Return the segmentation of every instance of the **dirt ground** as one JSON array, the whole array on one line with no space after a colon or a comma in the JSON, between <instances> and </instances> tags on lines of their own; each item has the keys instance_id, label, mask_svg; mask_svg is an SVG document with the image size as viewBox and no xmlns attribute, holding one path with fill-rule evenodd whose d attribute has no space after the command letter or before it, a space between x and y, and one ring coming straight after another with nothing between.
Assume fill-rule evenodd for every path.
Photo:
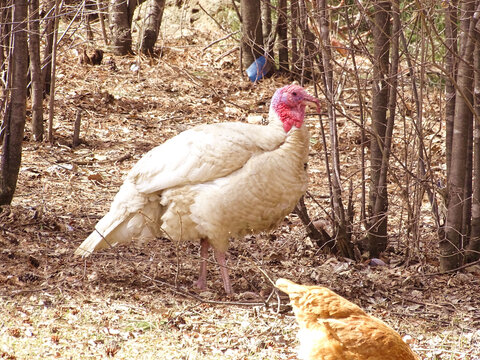
<instances>
[{"instance_id":1,"label":"dirt ground","mask_svg":"<svg viewBox=\"0 0 480 360\"><path fill-rule=\"evenodd\" d=\"M211 263L207 291L200 292L191 285L199 272L198 243L187 242L176 244L164 239L101 251L84 260L73 256L73 252L107 210L126 173L145 152L182 131L198 124L228 121L258 121L260 116L266 119L269 100L276 88L289 83L289 79L277 77L253 85L238 73L238 52L221 56L237 44L229 40L204 49L208 44L226 34L206 31L193 33L185 30L185 34L159 40L161 56L152 59L139 56L115 57L107 50L101 66L79 65L72 47L64 46L59 59L55 116L55 144L34 142L27 123L18 187L12 206L3 208L0 214L0 359L95 359L99 358L134 359L296 359L297 327L286 297L275 292L271 280L284 277L300 282L327 286L383 320L397 330L423 359L480 359L480 269L475 267L454 275L434 275L438 270L435 262L414 259L406 265L402 246L391 246L385 256L387 265L374 267L365 262L355 262L323 253L306 235L301 221L294 215L289 216L275 232L232 240L229 252L229 267L236 295L226 298L216 265ZM310 115L307 121L312 133L312 148L309 166L311 176L309 190L322 206L329 208L325 169L319 145L318 119ZM343 158L358 157L358 129L346 122L341 129ZM72 148L73 125L78 108L82 110L81 146ZM424 250L435 253L435 231L424 226ZM322 211L309 201L308 205L314 219L320 219ZM355 176L354 164L346 163L346 178Z\"/></svg>"}]
</instances>

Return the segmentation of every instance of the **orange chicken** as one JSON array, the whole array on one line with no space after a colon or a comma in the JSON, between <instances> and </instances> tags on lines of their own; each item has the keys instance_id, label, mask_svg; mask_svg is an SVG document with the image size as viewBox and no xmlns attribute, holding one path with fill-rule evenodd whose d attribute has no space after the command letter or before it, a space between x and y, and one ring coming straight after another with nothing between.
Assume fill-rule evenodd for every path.
<instances>
[{"instance_id":1,"label":"orange chicken","mask_svg":"<svg viewBox=\"0 0 480 360\"><path fill-rule=\"evenodd\" d=\"M289 295L296 318L300 326L298 337L300 342L299 357L304 360L418 360L419 358L402 339L400 335L382 321L365 313L361 308L330 290L324 287L299 285L286 279L277 279L276 287Z\"/></svg>"}]
</instances>

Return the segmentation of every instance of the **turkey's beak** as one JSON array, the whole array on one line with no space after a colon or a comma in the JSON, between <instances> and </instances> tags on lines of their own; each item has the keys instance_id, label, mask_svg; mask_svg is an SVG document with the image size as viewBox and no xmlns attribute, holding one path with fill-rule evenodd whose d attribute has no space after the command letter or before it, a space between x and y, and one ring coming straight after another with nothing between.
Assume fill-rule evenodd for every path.
<instances>
[{"instance_id":1,"label":"turkey's beak","mask_svg":"<svg viewBox=\"0 0 480 360\"><path fill-rule=\"evenodd\" d=\"M306 95L304 99L303 98L302 103L306 106L308 105L314 107L317 111L317 113L320 113L320 103L318 99L312 96L308 95Z\"/></svg>"}]
</instances>

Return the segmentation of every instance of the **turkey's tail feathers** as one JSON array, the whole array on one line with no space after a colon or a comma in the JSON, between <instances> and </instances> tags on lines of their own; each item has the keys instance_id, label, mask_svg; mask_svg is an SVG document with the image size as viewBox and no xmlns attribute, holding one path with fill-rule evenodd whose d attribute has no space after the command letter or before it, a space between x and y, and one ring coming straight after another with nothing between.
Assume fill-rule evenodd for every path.
<instances>
[{"instance_id":1,"label":"turkey's tail feathers","mask_svg":"<svg viewBox=\"0 0 480 360\"><path fill-rule=\"evenodd\" d=\"M128 243L133 240L144 241L150 240L161 234L159 220L162 209L158 201L155 197L154 200L146 203L141 210L134 212L124 212L120 214L118 211L111 211L104 216L97 224L94 231L88 236L75 252L75 255L84 256L88 256L95 251L112 247L118 244Z\"/></svg>"},{"instance_id":2,"label":"turkey's tail feathers","mask_svg":"<svg viewBox=\"0 0 480 360\"><path fill-rule=\"evenodd\" d=\"M77 249L74 254L80 256L88 256L95 251L112 247L119 243L125 243L131 241L131 235L127 228L128 223L130 219L116 219L110 213L103 217L96 226L94 231L89 235Z\"/></svg>"},{"instance_id":3,"label":"turkey's tail feathers","mask_svg":"<svg viewBox=\"0 0 480 360\"><path fill-rule=\"evenodd\" d=\"M90 255L93 251L108 247L108 242L103 239L105 239L102 234L95 229L83 242L75 251L74 255L81 256L85 257Z\"/></svg>"}]
</instances>

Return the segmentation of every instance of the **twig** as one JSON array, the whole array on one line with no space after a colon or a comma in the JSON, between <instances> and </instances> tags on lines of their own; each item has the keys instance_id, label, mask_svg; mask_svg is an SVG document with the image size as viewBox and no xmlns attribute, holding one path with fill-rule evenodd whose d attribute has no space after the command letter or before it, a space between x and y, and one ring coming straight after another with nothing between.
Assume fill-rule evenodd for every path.
<instances>
[{"instance_id":1,"label":"twig","mask_svg":"<svg viewBox=\"0 0 480 360\"><path fill-rule=\"evenodd\" d=\"M223 37L212 42L203 48L202 51L203 52L212 46L222 41L227 39L236 34L240 32L239 30L234 32L233 32Z\"/></svg>"},{"instance_id":2,"label":"twig","mask_svg":"<svg viewBox=\"0 0 480 360\"><path fill-rule=\"evenodd\" d=\"M214 62L216 62L225 57L236 51L240 50L240 48L239 46L235 46L235 47L220 55L216 58L215 57Z\"/></svg>"},{"instance_id":3,"label":"twig","mask_svg":"<svg viewBox=\"0 0 480 360\"><path fill-rule=\"evenodd\" d=\"M432 273L422 274L425 276L431 276L442 275L451 273L456 272L477 264L480 263L480 259L477 260L463 265L459 267L441 272Z\"/></svg>"},{"instance_id":4,"label":"twig","mask_svg":"<svg viewBox=\"0 0 480 360\"><path fill-rule=\"evenodd\" d=\"M245 111L250 112L250 110L246 107L242 106L227 99L218 93L217 89L210 86L207 82L202 79L197 77L186 70L173 65L166 62L161 59L158 60L179 74L182 75L191 81L196 85L203 88L207 88L215 94L219 98L225 102Z\"/></svg>"},{"instance_id":5,"label":"twig","mask_svg":"<svg viewBox=\"0 0 480 360\"><path fill-rule=\"evenodd\" d=\"M95 163L99 164L112 163L117 163L122 162L131 158L133 156L129 153L126 154L121 156L117 158L112 159L98 160L99 161L91 160L83 160L85 161L79 160L72 160L69 162L78 165L90 165ZM66 163L69 161L65 161ZM89 155L84 155L87 156Z\"/></svg>"},{"instance_id":6,"label":"twig","mask_svg":"<svg viewBox=\"0 0 480 360\"><path fill-rule=\"evenodd\" d=\"M101 29L105 45L108 45L108 39L105 26L104 16L102 7L101 0L97 0L97 6L99 19L100 21Z\"/></svg>"},{"instance_id":7,"label":"twig","mask_svg":"<svg viewBox=\"0 0 480 360\"><path fill-rule=\"evenodd\" d=\"M147 275L143 274L141 275L154 283L167 287L171 290L178 294L188 297L192 298L202 303L213 304L226 305L249 306L264 306L266 303L256 302L247 302L227 301L223 301L209 300L202 297L198 295L176 288L175 286L165 282L152 278Z\"/></svg>"},{"instance_id":8,"label":"twig","mask_svg":"<svg viewBox=\"0 0 480 360\"><path fill-rule=\"evenodd\" d=\"M73 147L77 147L80 143L80 132L82 109L77 109L76 117L74 125L73 142Z\"/></svg>"},{"instance_id":9,"label":"twig","mask_svg":"<svg viewBox=\"0 0 480 360\"><path fill-rule=\"evenodd\" d=\"M232 0L232 4L237 15L239 19L239 22L242 23L243 23L243 20L239 10L235 2L235 0Z\"/></svg>"},{"instance_id":10,"label":"twig","mask_svg":"<svg viewBox=\"0 0 480 360\"><path fill-rule=\"evenodd\" d=\"M222 31L226 32L226 31L220 23L211 15L204 9L200 3L199 1L198 4L198 5L204 13L212 19Z\"/></svg>"}]
</instances>

